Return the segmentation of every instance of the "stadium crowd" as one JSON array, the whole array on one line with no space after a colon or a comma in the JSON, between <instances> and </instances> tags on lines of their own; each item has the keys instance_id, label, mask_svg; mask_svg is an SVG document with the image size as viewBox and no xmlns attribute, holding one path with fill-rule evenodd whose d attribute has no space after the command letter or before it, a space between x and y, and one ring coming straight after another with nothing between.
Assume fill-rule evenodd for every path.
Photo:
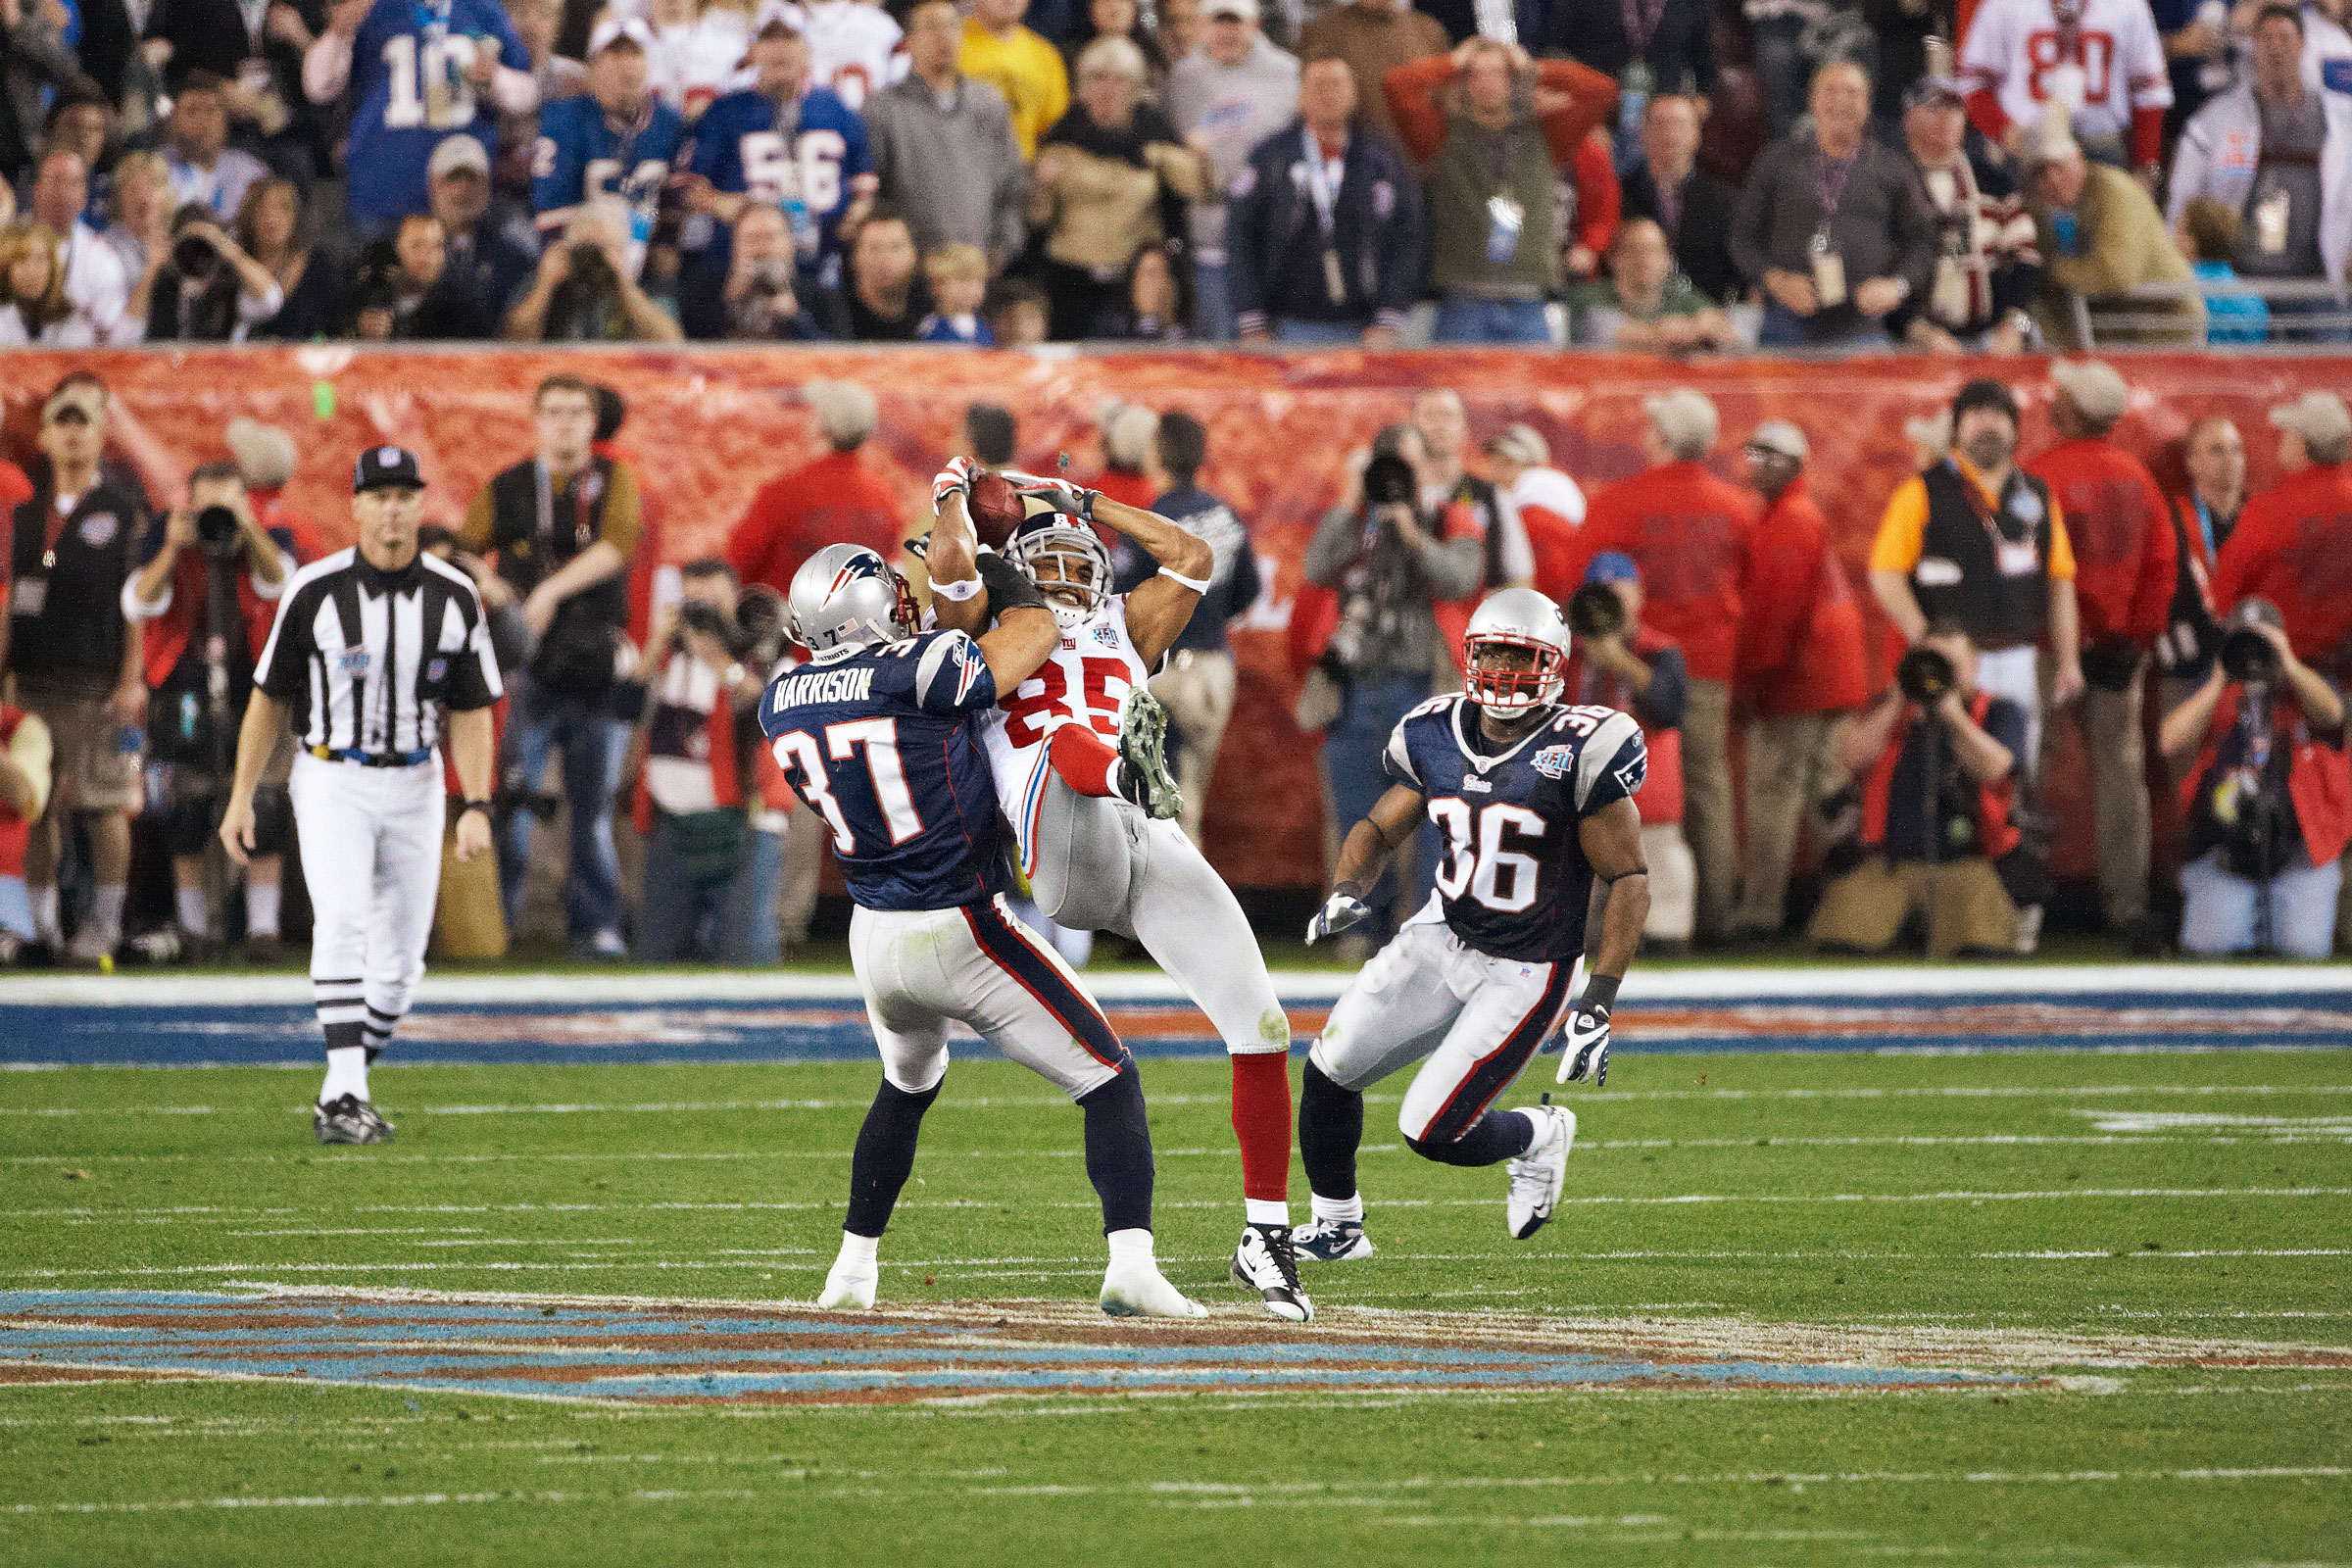
<instances>
[{"instance_id":1,"label":"stadium crowd","mask_svg":"<svg viewBox=\"0 0 2352 1568\"><path fill-rule=\"evenodd\" d=\"M2105 930L2133 952L2329 954L2336 939L2352 804L2340 686L2352 668L2352 416L2336 394L2313 391L2271 411L2281 480L2246 494L2246 431L2216 416L2187 430L2184 488L2169 495L2113 434L2127 407L2125 379L2104 361L2073 358L2048 370L2056 443L2021 454L2018 399L2001 381L1969 381L1941 418L1915 430L1919 470L1888 494L1862 583L1852 580L1813 496L1807 432L1782 418L1727 433L1711 399L1682 387L1646 399L1645 469L1587 496L1531 425L1511 422L1475 444L1458 395L1430 389L1352 455L1306 549L1288 636L1301 674L1292 720L1320 743L1329 826L1345 829L1381 795L1391 731L1422 701L1460 685L1463 626L1485 593L1530 584L1564 606L1576 637L1563 699L1630 711L1648 738L1640 808L1652 892L1645 936L1656 947L1714 950L1802 933L1829 951L1883 952L1918 922L1932 956L2033 952L2051 888L2037 784L2050 736L2079 730L2089 766L2098 892ZM919 533L867 455L878 403L856 381L812 381L801 390L827 451L760 485L716 555L672 564L621 429L627 413L611 390L557 372L530 396L533 441L423 544L477 584L506 684L494 859L450 860L436 930L444 956L492 956L531 924L529 890L561 877L561 927L579 956L767 962L809 938L829 830L796 803L757 737L759 692L793 658L776 596L824 545L868 544L920 575ZM170 867L172 914L135 944L152 956L219 956L234 901L248 956L272 957L280 931L291 739L267 770L241 900L213 853L233 744L285 582L323 549L282 499L298 456L286 433L240 417L181 492L157 505L110 436L109 390L85 369L44 398L31 471L0 463L11 529L0 737L0 956L94 964L123 950L135 852ZM1219 496L1206 428L1190 415L1122 404L1102 415L1100 491L1173 518L1211 547L1209 589L1152 686L1172 715L1171 757L1196 843L1238 685L1228 628L1265 589L1249 520ZM1441 857L1430 829L1347 938L1356 956L1426 897ZM972 404L956 454L1003 466L1017 449L1009 413ZM1121 591L1156 570L1131 544L1105 538ZM1881 620L1903 650L1890 684L1867 643ZM561 848L535 830L562 818Z\"/></svg>"},{"instance_id":2,"label":"stadium crowd","mask_svg":"<svg viewBox=\"0 0 2352 1568\"><path fill-rule=\"evenodd\" d=\"M2342 338L2352 202L2352 40L2332 0L0 0L0 344L119 345L146 340L892 341L1022 345L1048 340L1556 343L1681 354L1742 346L2011 351L2035 343Z\"/></svg>"}]
</instances>

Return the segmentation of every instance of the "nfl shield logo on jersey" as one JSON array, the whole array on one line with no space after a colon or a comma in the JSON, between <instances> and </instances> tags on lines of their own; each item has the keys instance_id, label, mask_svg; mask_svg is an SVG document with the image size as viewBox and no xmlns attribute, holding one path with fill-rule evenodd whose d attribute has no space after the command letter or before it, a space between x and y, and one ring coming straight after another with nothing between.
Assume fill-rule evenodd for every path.
<instances>
[{"instance_id":1,"label":"nfl shield logo on jersey","mask_svg":"<svg viewBox=\"0 0 2352 1568\"><path fill-rule=\"evenodd\" d=\"M1557 780L1565 776L1573 764L1574 759L1572 749L1566 746L1553 746L1539 750L1531 760L1531 765L1547 777Z\"/></svg>"}]
</instances>

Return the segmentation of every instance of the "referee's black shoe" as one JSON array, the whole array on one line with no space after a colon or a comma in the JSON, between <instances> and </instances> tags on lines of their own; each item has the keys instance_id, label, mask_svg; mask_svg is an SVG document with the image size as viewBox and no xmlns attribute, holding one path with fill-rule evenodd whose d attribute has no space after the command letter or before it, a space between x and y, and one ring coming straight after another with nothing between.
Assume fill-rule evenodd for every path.
<instances>
[{"instance_id":1,"label":"referee's black shoe","mask_svg":"<svg viewBox=\"0 0 2352 1568\"><path fill-rule=\"evenodd\" d=\"M347 1093L334 1101L317 1105L314 1111L314 1136L320 1145L363 1145L390 1141L395 1133L395 1127L380 1116L370 1102Z\"/></svg>"}]
</instances>

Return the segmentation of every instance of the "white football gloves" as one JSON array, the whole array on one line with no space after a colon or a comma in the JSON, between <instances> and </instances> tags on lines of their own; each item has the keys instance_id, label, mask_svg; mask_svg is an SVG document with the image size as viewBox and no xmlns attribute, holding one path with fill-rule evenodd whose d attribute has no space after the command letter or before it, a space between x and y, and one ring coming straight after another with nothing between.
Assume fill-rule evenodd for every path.
<instances>
[{"instance_id":1,"label":"white football gloves","mask_svg":"<svg viewBox=\"0 0 2352 1568\"><path fill-rule=\"evenodd\" d=\"M1092 522L1094 502L1100 493L1062 478L1037 475L1007 468L999 470L1018 494L1041 501L1054 511Z\"/></svg>"},{"instance_id":2,"label":"white football gloves","mask_svg":"<svg viewBox=\"0 0 2352 1568\"><path fill-rule=\"evenodd\" d=\"M1589 1083L1596 1089L1605 1085L1610 1035L1610 1006L1605 1004L1587 1000L1570 1014L1564 1034L1563 1061L1556 1081L1563 1084L1571 1082Z\"/></svg>"},{"instance_id":3,"label":"white football gloves","mask_svg":"<svg viewBox=\"0 0 2352 1568\"><path fill-rule=\"evenodd\" d=\"M1369 907L1358 899L1347 893L1335 891L1308 923L1305 939L1306 944L1312 946L1324 937L1337 934L1360 922L1370 914Z\"/></svg>"}]
</instances>

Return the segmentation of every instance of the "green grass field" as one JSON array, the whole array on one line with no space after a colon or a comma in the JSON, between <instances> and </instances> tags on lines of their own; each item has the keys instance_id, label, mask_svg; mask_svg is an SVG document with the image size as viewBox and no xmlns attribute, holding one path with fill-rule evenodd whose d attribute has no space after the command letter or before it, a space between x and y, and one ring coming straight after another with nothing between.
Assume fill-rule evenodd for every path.
<instances>
[{"instance_id":1,"label":"green grass field","mask_svg":"<svg viewBox=\"0 0 2352 1568\"><path fill-rule=\"evenodd\" d=\"M1646 1056L1623 1052L1605 1093L1573 1096L1582 1123L1560 1218L1528 1245L1503 1235L1500 1175L1425 1165L1396 1140L1396 1079L1373 1104L1362 1174L1380 1256L1308 1276L1324 1318L1298 1339L1380 1325L1370 1309L1544 1317L1570 1348L1599 1320L1642 1319L1739 1355L1857 1360L1943 1329L1969 1331L1946 1364L2016 1373L2015 1383L1893 1392L1652 1384L1468 1392L1250 1386L1168 1395L1086 1392L873 1405L597 1404L275 1381L0 1382L0 1561L11 1564L823 1562L1796 1564L1905 1561L2202 1564L2352 1562L2352 1062L2342 1054ZM307 1141L308 1070L74 1070L0 1073L0 1291L223 1291L257 1285L808 1301L834 1249L851 1140L877 1074L858 1066L386 1069L375 1090L401 1137L381 1150L318 1151ZM1102 1250L1073 1110L1017 1068L977 1060L953 1071L884 1254L883 1302L1092 1301ZM1159 1157L1159 1249L1168 1274L1235 1325L1255 1317L1223 1274L1239 1216L1222 1061L1145 1063Z\"/></svg>"}]
</instances>

